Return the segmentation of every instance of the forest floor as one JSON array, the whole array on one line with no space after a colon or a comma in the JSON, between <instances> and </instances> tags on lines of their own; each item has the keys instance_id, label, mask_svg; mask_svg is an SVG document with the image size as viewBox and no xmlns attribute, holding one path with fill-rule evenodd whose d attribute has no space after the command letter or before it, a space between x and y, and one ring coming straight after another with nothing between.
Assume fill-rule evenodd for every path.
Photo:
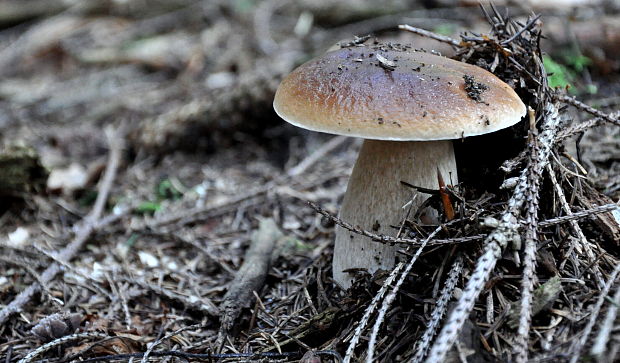
<instances>
[{"instance_id":1,"label":"forest floor","mask_svg":"<svg viewBox=\"0 0 620 363\"><path fill-rule=\"evenodd\" d=\"M540 362L590 356L612 362L620 347L616 318L620 295L620 211L613 208L620 198L620 9L611 2L595 1L583 8L532 9L542 17L533 21L531 8L498 6L498 14L487 8L502 34L492 34L490 22L478 6L446 6L450 1L422 2L416 7L405 1L321 1L179 0L112 1L10 0L0 5L0 361L137 361L246 360L324 362L373 357L384 362L417 359L416 352L430 348L422 341L447 286L453 287L445 300L455 304L468 290L466 286L499 221L526 185L522 209L515 211L524 250L505 248L462 329L454 354L471 362L504 361L523 353ZM451 195L461 218L433 236L437 226L425 226L412 219L410 238L402 243L402 261L410 261L422 244L429 243L410 271L397 270L374 276L361 273L353 288L343 292L330 277L336 217L361 140L309 132L284 123L271 108L278 82L295 67L336 44L370 33L385 42L409 43L488 68L513 86L538 117L531 123L523 122L492 139L470 138L456 145L463 174ZM534 318L522 334L519 319L523 280L535 287L531 302ZM398 24L407 24L464 42L455 46L398 29ZM551 128L551 108L561 109L560 127ZM535 261L526 262L528 246L537 250ZM541 29L543 57L539 58L537 32ZM513 64L500 49L500 43L512 52ZM397 274L403 275L403 286L394 287ZM496 154L488 148L511 145ZM499 189L505 180L518 186ZM522 278L530 265L534 277ZM526 346L519 352L519 341L525 337ZM371 326L377 322L374 342Z\"/></svg>"}]
</instances>

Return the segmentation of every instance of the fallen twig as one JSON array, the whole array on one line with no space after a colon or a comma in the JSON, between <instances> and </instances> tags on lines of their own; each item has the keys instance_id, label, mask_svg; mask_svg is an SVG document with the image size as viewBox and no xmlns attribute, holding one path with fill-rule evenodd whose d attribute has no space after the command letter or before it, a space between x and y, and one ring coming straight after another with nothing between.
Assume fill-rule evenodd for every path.
<instances>
[{"instance_id":1,"label":"fallen twig","mask_svg":"<svg viewBox=\"0 0 620 363\"><path fill-rule=\"evenodd\" d=\"M592 265L592 270L597 279L597 286L601 289L604 285L604 281L598 267L596 258L594 253L590 247L590 244L576 220L570 220L569 223L585 252L586 257L589 264ZM551 167L548 164L546 168L562 209L563 209L567 217L573 216L574 215L567 201L563 191L557 180L555 173ZM574 241L565 255L565 256L569 256L577 245ZM559 264L561 270L564 264L563 262Z\"/></svg>"},{"instance_id":2,"label":"fallen twig","mask_svg":"<svg viewBox=\"0 0 620 363\"><path fill-rule=\"evenodd\" d=\"M374 241L382 243L399 243L417 246L425 243L425 239L415 239L389 236L370 232L359 227L354 226L349 223L344 221L325 210L314 202L308 201L306 202L318 213L328 218L338 225L354 233L368 237ZM427 246L433 246L453 244L475 241L483 239L487 236L479 234L481 235L466 236L447 239L434 239L427 242ZM451 222L459 221L455 219Z\"/></svg>"},{"instance_id":3,"label":"fallen twig","mask_svg":"<svg viewBox=\"0 0 620 363\"><path fill-rule=\"evenodd\" d=\"M617 203L610 203L593 208L581 211L574 212L570 215L553 218L542 221L537 225L540 227L546 227L551 226L562 223L568 222L585 218L595 214L604 213L612 211L620 208L620 205Z\"/></svg>"},{"instance_id":4,"label":"fallen twig","mask_svg":"<svg viewBox=\"0 0 620 363\"><path fill-rule=\"evenodd\" d=\"M260 291L272 261L272 254L278 240L283 236L273 219L261 219L258 230L253 235L250 247L246 253L244 261L231 284L220 305L222 315L220 319L221 323L220 329L218 333L218 342L217 347L224 343L225 336L233 326L242 308L251 301L253 292Z\"/></svg>"},{"instance_id":5,"label":"fallen twig","mask_svg":"<svg viewBox=\"0 0 620 363\"><path fill-rule=\"evenodd\" d=\"M600 125L603 118L597 117L591 119L572 126L562 131L558 134L556 142L560 142L567 138L580 133L584 132L593 127Z\"/></svg>"},{"instance_id":6,"label":"fallen twig","mask_svg":"<svg viewBox=\"0 0 620 363\"><path fill-rule=\"evenodd\" d=\"M346 351L343 363L350 363L353 358L353 353L365 328L367 325L372 314L385 294L404 266L404 262L400 262L392 271L380 289L375 295L366 309L362 317L357 326Z\"/></svg>"},{"instance_id":7,"label":"fallen twig","mask_svg":"<svg viewBox=\"0 0 620 363\"><path fill-rule=\"evenodd\" d=\"M313 152L309 156L305 158L295 166L291 168L287 171L287 175L292 177L300 175L313 165L319 161L323 158L328 154L343 144L351 138L344 136L338 136L333 138L326 142Z\"/></svg>"},{"instance_id":8,"label":"fallen twig","mask_svg":"<svg viewBox=\"0 0 620 363\"><path fill-rule=\"evenodd\" d=\"M600 326L599 332L589 353L599 361L603 362L606 361L613 361L615 357L610 357L605 361L604 355L606 351L607 345L610 339L610 336L614 327L614 323L616 320L620 303L620 289L617 289L615 294L609 307L607 313Z\"/></svg>"},{"instance_id":9,"label":"fallen twig","mask_svg":"<svg viewBox=\"0 0 620 363\"><path fill-rule=\"evenodd\" d=\"M152 284L147 282L141 278L139 279L134 278L130 279L125 279L128 283L137 285L145 289L151 290L157 294L174 301L177 301L183 304L188 308L203 312L213 317L216 317L220 315L220 311L217 307L211 300L204 296L186 296L170 290L159 285Z\"/></svg>"},{"instance_id":10,"label":"fallen twig","mask_svg":"<svg viewBox=\"0 0 620 363\"><path fill-rule=\"evenodd\" d=\"M72 341L87 339L103 339L109 336L103 333L95 332L86 332L84 333L78 333L62 337L54 340L43 345L32 351L23 358L17 362L20 363L28 363L38 356L54 348Z\"/></svg>"},{"instance_id":11,"label":"fallen twig","mask_svg":"<svg viewBox=\"0 0 620 363\"><path fill-rule=\"evenodd\" d=\"M198 207L175 214L170 215L148 222L143 226L139 227L135 229L154 229L164 226L174 224L183 225L195 222L197 220L218 212L218 211L227 210L245 201L256 199L263 197L275 189L279 186L283 185L299 176L306 170L321 160L323 156L346 142L350 138L344 137L335 137L325 143L318 149L298 164L287 171L286 176L278 177L262 186L242 194L220 202L209 205Z\"/></svg>"},{"instance_id":12,"label":"fallen twig","mask_svg":"<svg viewBox=\"0 0 620 363\"><path fill-rule=\"evenodd\" d=\"M449 37L434 33L426 30L403 24L398 26L399 29L407 31L423 36L442 42L449 44L456 47L461 46L461 42Z\"/></svg>"},{"instance_id":13,"label":"fallen twig","mask_svg":"<svg viewBox=\"0 0 620 363\"><path fill-rule=\"evenodd\" d=\"M571 356L570 363L576 363L581 357L581 351L586 343L589 336L597 321L601 309L611 288L615 285L616 280L620 272L620 264L618 264L600 292L596 303L590 313L590 318L579 339L574 344L571 349Z\"/></svg>"},{"instance_id":14,"label":"fallen twig","mask_svg":"<svg viewBox=\"0 0 620 363\"><path fill-rule=\"evenodd\" d=\"M383 303L380 309L372 329L368 345L368 350L366 360L367 363L372 363L374 356L374 347L376 344L376 339L386 314L393 301L396 297L401 285L402 285L415 263L430 240L445 227L441 225L428 235L428 236L417 250L401 273L399 278L395 285L383 301Z\"/></svg>"},{"instance_id":15,"label":"fallen twig","mask_svg":"<svg viewBox=\"0 0 620 363\"><path fill-rule=\"evenodd\" d=\"M187 361L191 359L202 360L227 359L235 359L243 361L251 361L257 359L266 359L270 360L281 359L298 359L303 355L299 352L291 352L273 353L269 352L249 353L227 353L223 354L209 353L191 353L175 350L161 351L151 353L151 357L176 357L181 358ZM115 360L131 361L131 359L143 357L145 353L131 353L127 354L120 354L103 356L85 359L78 361L82 363L105 362ZM315 354L320 355L333 355L333 351L316 351Z\"/></svg>"},{"instance_id":16,"label":"fallen twig","mask_svg":"<svg viewBox=\"0 0 620 363\"><path fill-rule=\"evenodd\" d=\"M89 214L85 217L77 228L74 239L60 252L57 257L60 261L67 262L74 258L84 244L99 224L104 207L108 197L121 160L121 156L124 145L124 131L119 131L114 133L108 132L108 141L110 148L110 152L108 162L104 176L99 186L99 191L93 208ZM30 302L33 296L41 290L41 285L38 283L33 283L14 298L12 302L10 303L0 311L0 325L4 324L10 316L22 310L23 306ZM41 274L40 279L41 283L48 284L52 281L61 270L61 264L54 263ZM125 130L121 126L120 130Z\"/></svg>"},{"instance_id":17,"label":"fallen twig","mask_svg":"<svg viewBox=\"0 0 620 363\"><path fill-rule=\"evenodd\" d=\"M532 305L534 285L537 281L536 276L536 243L538 239L538 232L537 228L538 220L538 202L541 180L539 175L534 174L534 168L529 168L531 173L527 176L529 188L526 191L527 197L525 212L526 216L525 231L524 235L525 239L525 243L523 255L523 270L521 284L520 317L515 342L516 362L524 363L528 362L529 334L531 323ZM530 124L528 137L529 139L529 149L530 165L535 165L540 154L540 149L537 139L538 134L535 124L535 116L533 111L530 107L528 110Z\"/></svg>"},{"instance_id":18,"label":"fallen twig","mask_svg":"<svg viewBox=\"0 0 620 363\"><path fill-rule=\"evenodd\" d=\"M517 218L526 200L526 191L529 186L527 175L542 175L542 171L548 162L550 152L556 136L558 127L562 120L558 113L558 109L553 103L548 103L545 110L543 130L538 138L540 151L535 159L535 163L530 162L522 172L514 192L508 203L508 207L502 216L498 226L485 240L485 250L479 258L475 268L455 308L449 316L429 354L427 362L444 362L446 355L454 343L463 325L473 308L478 297L482 291L496 263L501 256L503 250L509 243L519 238L517 230L519 225Z\"/></svg>"},{"instance_id":19,"label":"fallen twig","mask_svg":"<svg viewBox=\"0 0 620 363\"><path fill-rule=\"evenodd\" d=\"M427 353L431 342L438 328L442 318L446 314L448 306L448 302L453 295L458 279L462 272L463 268L463 260L462 256L458 256L455 260L449 273L431 316L431 319L415 348L416 353L411 360L411 363L420 363Z\"/></svg>"},{"instance_id":20,"label":"fallen twig","mask_svg":"<svg viewBox=\"0 0 620 363\"><path fill-rule=\"evenodd\" d=\"M193 325L187 326L176 330L155 341L148 345L148 347L141 359L141 363L147 363L151 354L156 346L160 344L164 341L168 340L177 335L185 331L204 328L207 327L203 324L195 324Z\"/></svg>"},{"instance_id":21,"label":"fallen twig","mask_svg":"<svg viewBox=\"0 0 620 363\"><path fill-rule=\"evenodd\" d=\"M580 101L573 97L563 94L557 94L555 97L559 100L565 103L572 105L577 108L591 114L615 125L620 126L620 119L616 115L612 114L608 114L600 111Z\"/></svg>"}]
</instances>

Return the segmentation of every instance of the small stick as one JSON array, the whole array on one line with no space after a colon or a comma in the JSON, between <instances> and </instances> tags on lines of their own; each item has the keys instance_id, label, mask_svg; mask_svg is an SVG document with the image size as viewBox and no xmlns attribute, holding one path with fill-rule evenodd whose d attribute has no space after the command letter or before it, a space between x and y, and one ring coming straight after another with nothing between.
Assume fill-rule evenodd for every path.
<instances>
[{"instance_id":1,"label":"small stick","mask_svg":"<svg viewBox=\"0 0 620 363\"><path fill-rule=\"evenodd\" d=\"M82 221L78 227L74 238L58 255L58 260L65 262L70 261L75 256L97 227L107 200L121 160L122 151L124 147L124 131L120 131L116 133L109 132L107 136L110 147L110 153L104 176L100 184L98 195L92 210ZM6 306L0 312L0 325L4 324L10 316L22 310L23 306L30 302L33 296L41 290L41 285L38 283L34 283L20 293ZM54 263L41 274L41 282L46 285L50 283L62 269L59 263ZM125 130L122 126L120 129Z\"/></svg>"},{"instance_id":2,"label":"small stick","mask_svg":"<svg viewBox=\"0 0 620 363\"><path fill-rule=\"evenodd\" d=\"M301 174L313 165L325 157L326 155L345 143L347 141L351 139L348 137L342 136L338 136L333 138L326 142L322 145L316 150L307 157L300 162L295 166L288 170L287 175L292 177L297 176Z\"/></svg>"},{"instance_id":3,"label":"small stick","mask_svg":"<svg viewBox=\"0 0 620 363\"><path fill-rule=\"evenodd\" d=\"M343 363L350 363L352 358L353 352L362 334L370 319L370 317L378 305L379 302L383 297L404 266L404 262L400 262L392 271L380 289L374 297L369 305L366 309L357 327L345 353Z\"/></svg>"},{"instance_id":4,"label":"small stick","mask_svg":"<svg viewBox=\"0 0 620 363\"><path fill-rule=\"evenodd\" d=\"M368 237L376 242L383 243L395 243L421 245L425 240L397 237L393 237L385 235L376 234L358 227L354 227L349 223L344 221L328 212L316 204L310 201L306 202L318 213L328 218L340 226L354 233ZM428 241L427 246L433 246L469 242L484 239L486 235L472 235L474 236L469 236L446 239L436 239ZM448 223L454 222L459 220L454 220Z\"/></svg>"},{"instance_id":5,"label":"small stick","mask_svg":"<svg viewBox=\"0 0 620 363\"><path fill-rule=\"evenodd\" d=\"M559 142L567 138L572 136L586 131L591 128L601 125L602 118L596 117L589 120L585 121L559 132L557 138L556 142Z\"/></svg>"},{"instance_id":6,"label":"small stick","mask_svg":"<svg viewBox=\"0 0 620 363\"><path fill-rule=\"evenodd\" d=\"M601 325L599 332L589 353L599 361L605 361L604 356L603 356L606 350L606 347L610 339L611 332L612 332L620 304L620 289L617 290L609 307L606 315Z\"/></svg>"},{"instance_id":7,"label":"small stick","mask_svg":"<svg viewBox=\"0 0 620 363\"><path fill-rule=\"evenodd\" d=\"M177 335L185 331L197 329L206 328L206 324L195 324L193 325L187 326L176 330L153 342L149 345L141 360L141 363L147 363L155 347L160 344L164 341L168 340Z\"/></svg>"},{"instance_id":8,"label":"small stick","mask_svg":"<svg viewBox=\"0 0 620 363\"><path fill-rule=\"evenodd\" d=\"M452 38L438 34L422 29L408 25L399 25L398 27L399 29L407 31L423 36L442 42L447 43L451 45L457 47L461 47L462 43Z\"/></svg>"},{"instance_id":9,"label":"small stick","mask_svg":"<svg viewBox=\"0 0 620 363\"><path fill-rule=\"evenodd\" d=\"M599 313L611 289L615 284L617 278L620 271L620 263L615 268L607 282L605 284L599 295L596 303L590 313L590 318L585 328L584 329L580 338L573 346L570 353L571 358L570 363L576 363L580 359L582 347L585 345L592 330L596 324Z\"/></svg>"},{"instance_id":10,"label":"small stick","mask_svg":"<svg viewBox=\"0 0 620 363\"><path fill-rule=\"evenodd\" d=\"M259 228L254 234L249 248L246 253L244 261L231 284L220 305L221 317L220 316L221 323L216 346L221 347L228 331L233 327L234 323L245 304L250 302L254 291L260 291L270 267L273 251L278 240L282 237L282 233L278 228L275 222L270 219L260 219Z\"/></svg>"},{"instance_id":11,"label":"small stick","mask_svg":"<svg viewBox=\"0 0 620 363\"><path fill-rule=\"evenodd\" d=\"M415 348L416 353L410 363L420 363L428 351L433 337L435 334L438 328L442 318L447 313L449 299L453 296L454 290L458 282L458 278L461 274L463 269L463 260L462 256L458 256L455 260L449 273L431 316L431 319L427 327Z\"/></svg>"},{"instance_id":12,"label":"small stick","mask_svg":"<svg viewBox=\"0 0 620 363\"><path fill-rule=\"evenodd\" d=\"M592 215L597 214L609 212L620 208L620 205L617 203L610 203L589 209L572 213L572 215L563 216L549 219L538 223L538 227L545 227L552 226L558 224L576 220L588 217Z\"/></svg>"},{"instance_id":13,"label":"small stick","mask_svg":"<svg viewBox=\"0 0 620 363\"><path fill-rule=\"evenodd\" d=\"M531 19L526 25L522 27L513 35L508 39L500 42L501 45L505 45L511 42L524 32L526 30L534 25L536 21L540 18L542 14L538 14L538 15Z\"/></svg>"},{"instance_id":14,"label":"small stick","mask_svg":"<svg viewBox=\"0 0 620 363\"><path fill-rule=\"evenodd\" d=\"M520 316L518 323L517 336L515 337L514 350L516 354L515 361L518 363L526 363L528 360L529 334L531 325L532 307L534 286L537 280L536 275L536 242L538 239L538 205L539 191L541 182L539 176L531 173L527 177L529 180L526 192L526 199L525 216L526 220L525 231L525 245L523 255L523 270L521 284L521 299L519 305ZM530 155L530 165L536 162L535 157L540 154L540 148L537 139L538 133L535 124L535 115L533 109L528 107L530 126L528 137L531 151Z\"/></svg>"},{"instance_id":15,"label":"small stick","mask_svg":"<svg viewBox=\"0 0 620 363\"><path fill-rule=\"evenodd\" d=\"M17 362L20 363L28 363L32 361L36 357L54 348L72 341L86 339L103 339L108 337L107 335L102 333L96 332L87 332L85 333L78 333L62 337L45 344L32 351L23 358Z\"/></svg>"},{"instance_id":16,"label":"small stick","mask_svg":"<svg viewBox=\"0 0 620 363\"><path fill-rule=\"evenodd\" d=\"M166 288L158 284L149 283L142 278L138 279L132 278L133 279L121 278L126 282L137 285L145 289L151 290L151 291L168 299L182 303L187 308L197 310L213 317L220 316L220 311L214 303L206 296L184 295Z\"/></svg>"},{"instance_id":17,"label":"small stick","mask_svg":"<svg viewBox=\"0 0 620 363\"><path fill-rule=\"evenodd\" d=\"M586 237L578 223L574 220L570 220L570 225L579 241L583 247L587 259L590 264L596 265L592 270L597 279L597 286L601 289L604 285L604 280L597 264L595 256ZM547 165L546 169L552 183L555 193L558 198L561 207L565 212L567 217L574 215L561 187L558 182L554 172L550 165ZM573 243L566 255L567 257L575 247L575 243ZM565 264L562 262L560 268Z\"/></svg>"},{"instance_id":18,"label":"small stick","mask_svg":"<svg viewBox=\"0 0 620 363\"><path fill-rule=\"evenodd\" d=\"M620 120L616 115L612 114L608 114L600 111L580 101L573 97L561 94L556 96L557 99L565 103L572 105L577 108L591 114L615 125L620 126Z\"/></svg>"},{"instance_id":19,"label":"small stick","mask_svg":"<svg viewBox=\"0 0 620 363\"><path fill-rule=\"evenodd\" d=\"M366 360L367 363L372 363L374 356L374 348L376 344L376 339L386 314L393 301L396 297L401 285L402 285L415 263L430 240L445 227L441 224L427 237L410 260L403 271L400 274L400 276L396 284L385 298L377 316L371 332L371 334L368 345L368 350Z\"/></svg>"}]
</instances>

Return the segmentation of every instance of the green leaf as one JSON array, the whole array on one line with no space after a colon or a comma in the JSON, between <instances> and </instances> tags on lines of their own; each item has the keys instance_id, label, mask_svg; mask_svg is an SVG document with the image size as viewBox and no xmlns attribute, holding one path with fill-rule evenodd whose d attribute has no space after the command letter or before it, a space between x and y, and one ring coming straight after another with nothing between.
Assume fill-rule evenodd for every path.
<instances>
[{"instance_id":1,"label":"green leaf","mask_svg":"<svg viewBox=\"0 0 620 363\"><path fill-rule=\"evenodd\" d=\"M567 87L571 87L570 81L573 79L573 75L569 69L562 65L554 61L550 56L544 55L543 58L543 64L548 75L548 82L550 87L554 88L559 87L563 88Z\"/></svg>"},{"instance_id":2,"label":"green leaf","mask_svg":"<svg viewBox=\"0 0 620 363\"><path fill-rule=\"evenodd\" d=\"M156 202L147 201L142 203L135 208L135 212L143 214L152 214L160 210L161 208L161 204L157 202Z\"/></svg>"}]
</instances>

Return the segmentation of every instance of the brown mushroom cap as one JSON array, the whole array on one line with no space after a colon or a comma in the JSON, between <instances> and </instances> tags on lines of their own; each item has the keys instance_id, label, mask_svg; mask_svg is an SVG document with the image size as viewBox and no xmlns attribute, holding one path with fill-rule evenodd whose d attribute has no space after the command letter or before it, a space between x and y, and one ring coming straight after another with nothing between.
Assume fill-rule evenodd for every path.
<instances>
[{"instance_id":1,"label":"brown mushroom cap","mask_svg":"<svg viewBox=\"0 0 620 363\"><path fill-rule=\"evenodd\" d=\"M489 72L479 67L424 52L413 51L408 47L379 44L380 45L348 47L327 53L300 66L283 80L276 93L274 107L279 116L291 124L311 130L371 139L390 140L431 140L452 139L489 133L508 127L518 122L525 113L525 106L512 88Z\"/></svg>"}]
</instances>

